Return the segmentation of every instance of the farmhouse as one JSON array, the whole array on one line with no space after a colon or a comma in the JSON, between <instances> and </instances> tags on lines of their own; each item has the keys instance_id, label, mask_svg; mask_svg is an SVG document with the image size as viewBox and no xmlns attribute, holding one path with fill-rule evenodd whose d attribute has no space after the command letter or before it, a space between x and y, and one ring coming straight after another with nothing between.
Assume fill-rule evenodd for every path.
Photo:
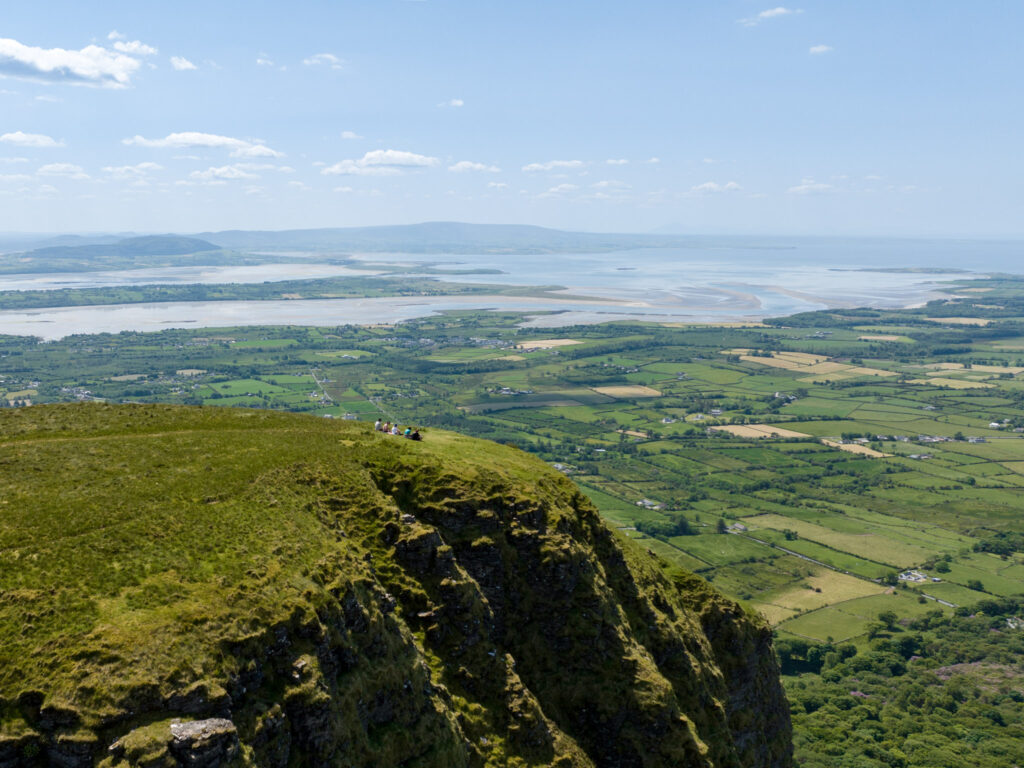
<instances>
[{"instance_id":1,"label":"farmhouse","mask_svg":"<svg viewBox=\"0 0 1024 768\"><path fill-rule=\"evenodd\" d=\"M658 510L664 509L664 505L658 502L648 499L644 498L636 502L636 505L645 508L645 509Z\"/></svg>"}]
</instances>

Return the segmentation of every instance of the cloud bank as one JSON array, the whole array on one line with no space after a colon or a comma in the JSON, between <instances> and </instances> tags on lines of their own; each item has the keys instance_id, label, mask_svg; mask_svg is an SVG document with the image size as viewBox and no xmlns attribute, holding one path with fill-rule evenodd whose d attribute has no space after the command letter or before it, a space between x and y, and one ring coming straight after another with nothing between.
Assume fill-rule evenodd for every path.
<instances>
[{"instance_id":1,"label":"cloud bank","mask_svg":"<svg viewBox=\"0 0 1024 768\"><path fill-rule=\"evenodd\" d=\"M45 83L58 83L93 87L124 88L129 86L133 75L142 63L126 53L112 51L97 45L90 45L76 51L59 48L47 49L25 45L11 38L0 38L0 76L11 77Z\"/></svg>"}]
</instances>

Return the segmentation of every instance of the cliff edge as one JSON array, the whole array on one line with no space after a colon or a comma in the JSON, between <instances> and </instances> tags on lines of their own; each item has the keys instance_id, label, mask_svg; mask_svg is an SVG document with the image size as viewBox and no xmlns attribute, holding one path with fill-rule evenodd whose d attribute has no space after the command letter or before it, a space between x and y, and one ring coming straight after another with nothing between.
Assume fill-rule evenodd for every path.
<instances>
[{"instance_id":1,"label":"cliff edge","mask_svg":"<svg viewBox=\"0 0 1024 768\"><path fill-rule=\"evenodd\" d=\"M443 432L430 432L422 444L372 432L367 425L261 411L155 406L59 405L0 411L0 768L20 766L487 766L691 766L787 768L792 762L789 717L767 626L690 574L679 571L611 531L573 483L519 450Z\"/></svg>"}]
</instances>

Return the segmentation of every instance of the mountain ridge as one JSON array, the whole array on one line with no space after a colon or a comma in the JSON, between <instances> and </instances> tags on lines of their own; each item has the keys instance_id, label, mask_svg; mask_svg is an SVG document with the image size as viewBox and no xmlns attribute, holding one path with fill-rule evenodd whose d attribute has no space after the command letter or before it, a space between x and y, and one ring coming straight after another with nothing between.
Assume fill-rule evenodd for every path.
<instances>
[{"instance_id":1,"label":"mountain ridge","mask_svg":"<svg viewBox=\"0 0 1024 768\"><path fill-rule=\"evenodd\" d=\"M71 404L0 412L0 456L6 464L0 537L0 766L101 766L486 765L789 767L789 716L766 626L690 574L673 569L611 531L570 481L518 450L436 430L422 444L373 432L369 426L273 412L207 408Z\"/></svg>"}]
</instances>

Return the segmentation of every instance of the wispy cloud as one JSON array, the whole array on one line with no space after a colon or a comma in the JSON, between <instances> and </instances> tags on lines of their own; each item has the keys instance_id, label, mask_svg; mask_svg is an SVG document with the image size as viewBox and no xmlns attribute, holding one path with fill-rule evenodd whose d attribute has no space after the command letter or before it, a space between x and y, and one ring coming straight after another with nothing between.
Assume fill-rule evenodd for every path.
<instances>
[{"instance_id":1,"label":"wispy cloud","mask_svg":"<svg viewBox=\"0 0 1024 768\"><path fill-rule=\"evenodd\" d=\"M789 188L787 193L804 195L821 193L833 189L832 185L826 183L818 182L810 178L804 178L800 184Z\"/></svg>"},{"instance_id":2,"label":"wispy cloud","mask_svg":"<svg viewBox=\"0 0 1024 768\"><path fill-rule=\"evenodd\" d=\"M619 159L607 159L606 164L615 166L626 165L629 163L628 159L621 158Z\"/></svg>"},{"instance_id":3,"label":"wispy cloud","mask_svg":"<svg viewBox=\"0 0 1024 768\"><path fill-rule=\"evenodd\" d=\"M47 135L27 133L20 131L5 133L0 136L0 142L24 147L41 148L51 148L64 146L63 141L58 141Z\"/></svg>"},{"instance_id":4,"label":"wispy cloud","mask_svg":"<svg viewBox=\"0 0 1024 768\"><path fill-rule=\"evenodd\" d=\"M555 160L542 163L531 163L522 167L522 171L527 172L544 172L559 169L568 169L581 168L585 166L585 162L578 160Z\"/></svg>"},{"instance_id":5,"label":"wispy cloud","mask_svg":"<svg viewBox=\"0 0 1024 768\"><path fill-rule=\"evenodd\" d=\"M755 15L750 17L739 19L738 23L749 27L756 26L764 21L776 18L803 13L801 9L791 9L780 6L762 11Z\"/></svg>"},{"instance_id":6,"label":"wispy cloud","mask_svg":"<svg viewBox=\"0 0 1024 768\"><path fill-rule=\"evenodd\" d=\"M207 181L205 182L245 179L250 180L259 178L259 175L238 165L227 165L218 167L210 167L204 171L194 171L190 174L190 178L200 181Z\"/></svg>"},{"instance_id":7,"label":"wispy cloud","mask_svg":"<svg viewBox=\"0 0 1024 768\"><path fill-rule=\"evenodd\" d=\"M353 131L346 130L341 132L341 138L344 140L359 140L365 138Z\"/></svg>"},{"instance_id":8,"label":"wispy cloud","mask_svg":"<svg viewBox=\"0 0 1024 768\"><path fill-rule=\"evenodd\" d=\"M251 141L219 135L199 132L180 132L170 134L164 138L148 139L138 135L123 140L124 145L131 145L158 148L177 148L200 147L230 149L232 157L283 157L282 153L276 151L257 141Z\"/></svg>"},{"instance_id":9,"label":"wispy cloud","mask_svg":"<svg viewBox=\"0 0 1024 768\"><path fill-rule=\"evenodd\" d=\"M608 190L612 189L621 190L631 189L631 185L622 181L614 180L601 180L590 185L592 188L600 190Z\"/></svg>"},{"instance_id":10,"label":"wispy cloud","mask_svg":"<svg viewBox=\"0 0 1024 768\"><path fill-rule=\"evenodd\" d=\"M133 75L141 65L139 59L95 45L90 45L76 51L59 48L46 49L22 44L16 40L8 38L0 38L0 77L10 77L40 82L112 88L126 88L130 83Z\"/></svg>"},{"instance_id":11,"label":"wispy cloud","mask_svg":"<svg viewBox=\"0 0 1024 768\"><path fill-rule=\"evenodd\" d=\"M325 175L345 175L390 176L401 175L406 169L434 167L440 164L440 159L406 151L388 149L386 150L375 150L365 153L363 157L358 159L346 159L325 168L320 172Z\"/></svg>"},{"instance_id":12,"label":"wispy cloud","mask_svg":"<svg viewBox=\"0 0 1024 768\"><path fill-rule=\"evenodd\" d=\"M723 184L713 181L709 181L698 185L693 186L690 191L697 194L705 194L725 192L736 192L742 190L742 186L734 181L730 181Z\"/></svg>"},{"instance_id":13,"label":"wispy cloud","mask_svg":"<svg viewBox=\"0 0 1024 768\"><path fill-rule=\"evenodd\" d=\"M312 56L305 58L302 63L307 66L326 66L335 70L340 70L344 69L345 61L330 53L319 53Z\"/></svg>"},{"instance_id":14,"label":"wispy cloud","mask_svg":"<svg viewBox=\"0 0 1024 768\"><path fill-rule=\"evenodd\" d=\"M86 180L90 178L84 171L83 167L70 163L52 163L41 166L37 171L37 175L44 176L53 176L64 177L76 180Z\"/></svg>"},{"instance_id":15,"label":"wispy cloud","mask_svg":"<svg viewBox=\"0 0 1024 768\"><path fill-rule=\"evenodd\" d=\"M554 197L578 190L579 186L569 183L564 183L552 187L540 194L540 197Z\"/></svg>"},{"instance_id":16,"label":"wispy cloud","mask_svg":"<svg viewBox=\"0 0 1024 768\"><path fill-rule=\"evenodd\" d=\"M502 170L495 166L473 161L460 161L448 167L448 171L459 172L467 172L471 171L497 173Z\"/></svg>"},{"instance_id":17,"label":"wispy cloud","mask_svg":"<svg viewBox=\"0 0 1024 768\"><path fill-rule=\"evenodd\" d=\"M459 98L453 98L442 102L438 104L438 107L460 108L464 106L464 100Z\"/></svg>"},{"instance_id":18,"label":"wispy cloud","mask_svg":"<svg viewBox=\"0 0 1024 768\"><path fill-rule=\"evenodd\" d=\"M508 188L508 184L503 182L495 182L491 181L493 182L488 182L487 187L493 189L504 189Z\"/></svg>"},{"instance_id":19,"label":"wispy cloud","mask_svg":"<svg viewBox=\"0 0 1024 768\"><path fill-rule=\"evenodd\" d=\"M113 43L113 48L119 52L131 55L146 56L158 54L158 49L143 43L137 40L133 41L122 41L120 40Z\"/></svg>"},{"instance_id":20,"label":"wispy cloud","mask_svg":"<svg viewBox=\"0 0 1024 768\"><path fill-rule=\"evenodd\" d=\"M195 64L186 58L177 56L170 56L170 62L173 68L178 71L182 71L197 70L198 68Z\"/></svg>"},{"instance_id":21,"label":"wispy cloud","mask_svg":"<svg viewBox=\"0 0 1024 768\"><path fill-rule=\"evenodd\" d=\"M138 179L151 172L162 170L164 167L156 163L147 161L139 163L135 165L115 166L108 166L101 168L104 172L117 179L122 179L131 180Z\"/></svg>"},{"instance_id":22,"label":"wispy cloud","mask_svg":"<svg viewBox=\"0 0 1024 768\"><path fill-rule=\"evenodd\" d=\"M821 44L809 47L809 53L812 55L819 55L827 53L833 50L831 46Z\"/></svg>"},{"instance_id":23,"label":"wispy cloud","mask_svg":"<svg viewBox=\"0 0 1024 768\"><path fill-rule=\"evenodd\" d=\"M649 158L649 159L645 161L648 164L660 164L662 160L658 157L654 156Z\"/></svg>"}]
</instances>

